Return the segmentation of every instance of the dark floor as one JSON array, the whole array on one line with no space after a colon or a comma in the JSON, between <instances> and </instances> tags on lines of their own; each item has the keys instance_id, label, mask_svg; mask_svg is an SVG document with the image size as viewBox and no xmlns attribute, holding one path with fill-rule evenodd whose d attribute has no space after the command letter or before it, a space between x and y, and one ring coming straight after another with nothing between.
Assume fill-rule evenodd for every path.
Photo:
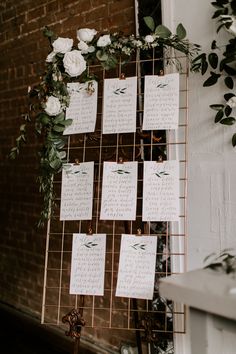
<instances>
[{"instance_id":1,"label":"dark floor","mask_svg":"<svg viewBox=\"0 0 236 354\"><path fill-rule=\"evenodd\" d=\"M3 354L73 354L74 342L65 338L53 330L51 330L46 326L41 325L38 320L32 318L16 310L2 304L0 304L0 342L1 344L0 353ZM79 354L94 354L81 346L80 346Z\"/></svg>"}]
</instances>

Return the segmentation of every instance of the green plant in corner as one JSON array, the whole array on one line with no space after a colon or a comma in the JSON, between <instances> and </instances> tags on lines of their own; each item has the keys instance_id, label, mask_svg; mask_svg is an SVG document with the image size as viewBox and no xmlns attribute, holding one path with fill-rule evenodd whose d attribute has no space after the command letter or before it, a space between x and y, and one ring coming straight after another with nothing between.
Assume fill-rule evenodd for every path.
<instances>
[{"instance_id":1,"label":"green plant in corner","mask_svg":"<svg viewBox=\"0 0 236 354\"><path fill-rule=\"evenodd\" d=\"M202 75L209 74L208 78L204 81L203 86L207 87L215 85L220 79L224 81L226 91L221 102L213 103L209 107L216 111L215 116L215 123L219 123L223 125L233 125L236 121L234 109L236 106L236 95L234 90L235 86L236 68L236 0L217 0L211 3L215 9L212 19L217 19L218 26L216 32L218 32L223 29L229 34L229 38L225 45L219 47L214 39L211 44L211 51L208 53L202 53L192 60L192 71L200 71ZM236 132L232 137L232 145L236 147Z\"/></svg>"}]
</instances>

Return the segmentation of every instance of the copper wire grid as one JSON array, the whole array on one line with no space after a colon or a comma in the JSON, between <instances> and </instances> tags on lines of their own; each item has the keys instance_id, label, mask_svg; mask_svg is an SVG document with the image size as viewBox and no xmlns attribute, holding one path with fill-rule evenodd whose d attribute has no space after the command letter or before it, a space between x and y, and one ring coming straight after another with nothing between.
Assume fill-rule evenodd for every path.
<instances>
[{"instance_id":1,"label":"copper wire grid","mask_svg":"<svg viewBox=\"0 0 236 354\"><path fill-rule=\"evenodd\" d=\"M73 135L69 136L66 149L67 155L67 162L73 162L77 158L80 162L95 161L93 216L91 221L60 221L58 208L53 219L48 221L46 243L43 293L41 321L43 324L63 326L62 318L71 308L80 308L83 312L83 316L86 322L86 328L101 328L135 330L144 331L141 320L148 316L154 316L153 332L166 333L185 333L185 311L184 307L176 309L168 301L163 309L155 309L151 300L135 300L115 297L115 293L118 265L121 234L125 233L136 234L138 228L142 228L142 234L158 236L158 242L163 242L166 247L165 252L156 252L157 262L164 257L171 260L172 268L178 269L169 269L168 262L165 262L165 268L160 271L156 271L156 283L154 297L158 294L158 278L179 273L179 269L186 270L187 232L186 218L187 180L187 138L188 116L188 73L187 58L182 56L178 58L182 63L183 70L180 74L180 116L178 133L173 137L166 132L162 136L161 140L159 131L142 132L140 117L143 111L143 95L142 80L144 76L140 74L140 67L147 64L152 69L148 74L156 74L156 65L165 59L152 57L144 60L133 60L123 65L119 65L118 69L107 72L99 64L88 67L89 73L95 73L99 78L98 104L97 121L95 133ZM171 223L167 222L152 223L148 222L143 223L141 219L142 187L142 171L144 159L157 160L158 154L163 153L168 158L168 152L170 148L178 152L180 168L180 220L177 228L172 228ZM138 183L137 217L135 221L103 221L99 220L101 198L102 172L103 161L113 160L117 162L119 157L123 157L131 161L138 161L139 170ZM70 268L72 248L72 234L86 232L91 225L94 233L107 233L105 280L104 296L82 296L69 294ZM122 72L127 76L138 76L138 84L137 129L136 133L122 134L102 135L101 129L102 111L102 95L104 79L110 77L120 77ZM53 181L59 207L60 205L61 175ZM178 319L171 328L168 324L168 320L171 316ZM156 232L153 227L154 223L158 226ZM178 249L174 248L177 239ZM173 267L177 263L178 267Z\"/></svg>"}]
</instances>

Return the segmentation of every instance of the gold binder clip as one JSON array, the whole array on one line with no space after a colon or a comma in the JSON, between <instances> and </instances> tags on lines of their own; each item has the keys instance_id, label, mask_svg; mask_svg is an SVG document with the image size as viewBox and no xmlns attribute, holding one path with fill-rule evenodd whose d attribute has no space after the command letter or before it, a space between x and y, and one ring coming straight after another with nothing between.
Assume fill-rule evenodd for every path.
<instances>
[{"instance_id":1,"label":"gold binder clip","mask_svg":"<svg viewBox=\"0 0 236 354\"><path fill-rule=\"evenodd\" d=\"M159 154L157 161L157 163L162 163L163 161L163 157L160 155Z\"/></svg>"},{"instance_id":2,"label":"gold binder clip","mask_svg":"<svg viewBox=\"0 0 236 354\"><path fill-rule=\"evenodd\" d=\"M119 79L121 80L125 80L126 78L125 74L123 73L121 73Z\"/></svg>"},{"instance_id":3,"label":"gold binder clip","mask_svg":"<svg viewBox=\"0 0 236 354\"><path fill-rule=\"evenodd\" d=\"M142 232L140 228L138 228L137 231L137 236L141 236L142 234Z\"/></svg>"},{"instance_id":4,"label":"gold binder clip","mask_svg":"<svg viewBox=\"0 0 236 354\"><path fill-rule=\"evenodd\" d=\"M118 163L119 164L123 164L124 162L123 157L119 157L118 160L117 164Z\"/></svg>"},{"instance_id":5,"label":"gold binder clip","mask_svg":"<svg viewBox=\"0 0 236 354\"><path fill-rule=\"evenodd\" d=\"M80 165L80 163L79 159L75 159L75 163L73 164L77 165Z\"/></svg>"},{"instance_id":6,"label":"gold binder clip","mask_svg":"<svg viewBox=\"0 0 236 354\"><path fill-rule=\"evenodd\" d=\"M160 70L159 75L160 76L164 76L164 70Z\"/></svg>"},{"instance_id":7,"label":"gold binder clip","mask_svg":"<svg viewBox=\"0 0 236 354\"><path fill-rule=\"evenodd\" d=\"M88 229L87 235L93 235L93 231L91 225Z\"/></svg>"}]
</instances>

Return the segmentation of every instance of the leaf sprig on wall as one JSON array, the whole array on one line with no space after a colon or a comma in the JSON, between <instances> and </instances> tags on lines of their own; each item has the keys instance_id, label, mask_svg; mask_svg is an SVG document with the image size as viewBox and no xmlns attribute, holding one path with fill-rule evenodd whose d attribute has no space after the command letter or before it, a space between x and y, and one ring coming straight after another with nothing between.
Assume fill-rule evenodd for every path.
<instances>
[{"instance_id":1,"label":"leaf sprig on wall","mask_svg":"<svg viewBox=\"0 0 236 354\"><path fill-rule=\"evenodd\" d=\"M236 68L236 0L231 1L227 0L218 0L211 3L215 9L212 17L217 23L216 33L223 29L231 35L231 36L224 46L217 46L217 41L213 40L211 44L209 53L202 53L192 60L192 71L200 71L202 75L208 75L203 84L203 86L207 88L216 84L221 80L224 84L226 92L223 94L222 101L210 104L210 108L215 111L214 119L215 123L230 126L235 124L236 120L235 116L236 96L234 92L235 88ZM236 132L232 137L232 143L233 147L236 146Z\"/></svg>"}]
</instances>

